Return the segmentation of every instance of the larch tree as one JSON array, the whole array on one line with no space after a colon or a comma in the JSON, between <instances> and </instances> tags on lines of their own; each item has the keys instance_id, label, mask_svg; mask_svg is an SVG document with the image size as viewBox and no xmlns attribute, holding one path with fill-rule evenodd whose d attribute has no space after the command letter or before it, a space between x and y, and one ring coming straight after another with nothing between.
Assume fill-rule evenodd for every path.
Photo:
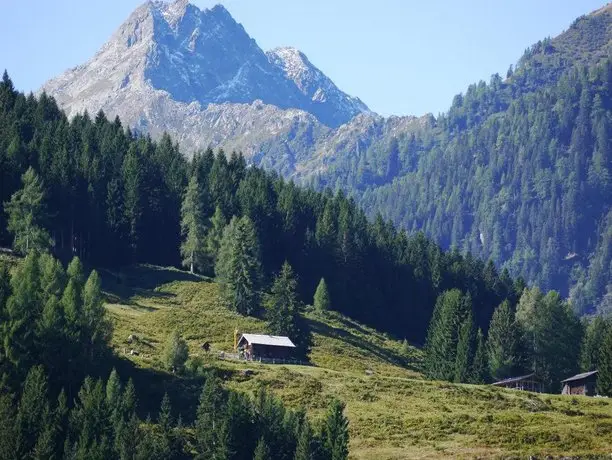
<instances>
[{"instance_id":1,"label":"larch tree","mask_svg":"<svg viewBox=\"0 0 612 460\"><path fill-rule=\"evenodd\" d=\"M327 285L324 278L321 278L319 283L315 292L313 301L315 309L319 311L325 311L329 310L331 305L331 301Z\"/></svg>"},{"instance_id":2,"label":"larch tree","mask_svg":"<svg viewBox=\"0 0 612 460\"><path fill-rule=\"evenodd\" d=\"M214 269L217 259L223 236L224 229L227 224L227 220L220 206L217 206L213 215L210 221L210 227L206 236L206 254L210 264Z\"/></svg>"},{"instance_id":3,"label":"larch tree","mask_svg":"<svg viewBox=\"0 0 612 460\"><path fill-rule=\"evenodd\" d=\"M201 270L205 268L205 256L206 218L204 214L203 199L203 194L198 181L198 175L194 173L191 177L181 207L181 232L183 239L180 249L184 267L189 267L190 272L194 273L196 269Z\"/></svg>"},{"instance_id":4,"label":"larch tree","mask_svg":"<svg viewBox=\"0 0 612 460\"><path fill-rule=\"evenodd\" d=\"M48 249L52 243L49 233L42 227L46 218L45 195L44 188L41 180L31 166L22 176L22 188L13 194L9 202L5 204L5 210L8 215L8 231L14 235L13 249L22 254L26 254L33 250L43 251Z\"/></svg>"},{"instance_id":5,"label":"larch tree","mask_svg":"<svg viewBox=\"0 0 612 460\"><path fill-rule=\"evenodd\" d=\"M490 375L496 380L500 380L515 375L521 368L522 362L520 350L521 350L521 336L520 327L515 318L514 313L508 301L504 301L495 311L490 324L487 341L487 351Z\"/></svg>"}]
</instances>

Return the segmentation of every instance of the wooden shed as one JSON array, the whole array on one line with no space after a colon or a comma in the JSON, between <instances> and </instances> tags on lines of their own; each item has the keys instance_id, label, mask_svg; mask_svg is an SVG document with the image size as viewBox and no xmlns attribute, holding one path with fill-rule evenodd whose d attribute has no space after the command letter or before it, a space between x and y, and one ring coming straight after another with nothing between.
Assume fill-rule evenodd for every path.
<instances>
[{"instance_id":1,"label":"wooden shed","mask_svg":"<svg viewBox=\"0 0 612 460\"><path fill-rule=\"evenodd\" d=\"M531 373L531 374L509 378L493 383L492 385L505 388L525 391L529 391L541 393L542 391L542 385L538 378L536 377L535 373Z\"/></svg>"},{"instance_id":2,"label":"wooden shed","mask_svg":"<svg viewBox=\"0 0 612 460\"><path fill-rule=\"evenodd\" d=\"M243 334L238 341L238 349L243 353L246 359L262 358L277 359L285 359L290 358L293 352L296 347L288 337L282 336L277 336L254 334Z\"/></svg>"},{"instance_id":3,"label":"wooden shed","mask_svg":"<svg viewBox=\"0 0 612 460\"><path fill-rule=\"evenodd\" d=\"M597 375L598 371L596 370L575 375L562 381L563 385L562 394L567 395L580 395L593 396L597 394L596 389Z\"/></svg>"}]
</instances>

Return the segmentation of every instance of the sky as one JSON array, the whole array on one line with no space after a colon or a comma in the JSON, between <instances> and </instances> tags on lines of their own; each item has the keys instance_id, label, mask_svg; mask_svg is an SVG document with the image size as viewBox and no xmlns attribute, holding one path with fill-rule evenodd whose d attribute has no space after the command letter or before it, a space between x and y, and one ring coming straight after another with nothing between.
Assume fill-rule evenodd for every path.
<instances>
[{"instance_id":1,"label":"sky","mask_svg":"<svg viewBox=\"0 0 612 460\"><path fill-rule=\"evenodd\" d=\"M493 73L505 74L510 64L515 64L527 47L541 39L561 33L578 17L605 5L605 0L425 0L191 0L201 9L221 2L265 51L278 46L296 46L344 91L360 98L373 110L383 115L409 115L436 114L447 111L454 95L465 91L469 84L488 79ZM0 0L2 7L0 18L0 68L6 67L16 87L24 91L35 91L48 79L90 59L142 0Z\"/></svg>"}]
</instances>

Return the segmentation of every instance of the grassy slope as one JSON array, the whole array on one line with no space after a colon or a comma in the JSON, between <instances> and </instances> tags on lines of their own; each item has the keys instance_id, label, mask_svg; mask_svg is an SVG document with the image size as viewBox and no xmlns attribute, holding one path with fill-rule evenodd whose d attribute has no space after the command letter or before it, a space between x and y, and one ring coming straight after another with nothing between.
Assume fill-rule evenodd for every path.
<instances>
[{"instance_id":1,"label":"grassy slope","mask_svg":"<svg viewBox=\"0 0 612 460\"><path fill-rule=\"evenodd\" d=\"M287 366L238 363L216 359L220 350L232 351L234 329L252 332L264 331L263 321L238 316L224 308L218 301L216 284L206 279L191 277L181 272L150 267L142 267L126 272L119 278L105 274L105 288L110 292L108 308L116 324L114 347L120 356L132 346L141 354L129 357L140 369L161 368L160 357L165 336L177 327L188 341L192 356L225 375L227 386L249 392L263 383L291 406L304 406L314 418L320 417L330 399L336 395L346 402L351 425L351 456L360 459L436 458L544 454L560 455L609 454L612 450L612 400L579 397L575 398L508 391L486 386L459 385L421 380L418 370L422 354L415 348L404 354L399 342L334 313L320 314L310 311L308 317L315 332L315 345L311 355L314 366ZM134 332L142 339L138 345L127 345L126 338ZM213 351L206 355L198 347L204 340L212 343ZM248 368L254 372L245 377L240 371ZM365 369L373 370L373 375L366 375Z\"/></svg>"}]
</instances>

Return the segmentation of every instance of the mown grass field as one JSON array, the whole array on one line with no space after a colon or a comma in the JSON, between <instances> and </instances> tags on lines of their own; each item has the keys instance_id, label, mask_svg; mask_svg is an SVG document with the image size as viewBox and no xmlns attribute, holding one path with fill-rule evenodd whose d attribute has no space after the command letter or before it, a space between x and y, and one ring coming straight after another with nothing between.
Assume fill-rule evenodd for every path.
<instances>
[{"instance_id":1,"label":"mown grass field","mask_svg":"<svg viewBox=\"0 0 612 460\"><path fill-rule=\"evenodd\" d=\"M189 344L193 373L212 369L224 376L227 387L250 392L263 384L292 407L304 406L313 418L320 417L331 399L336 396L346 402L351 432L351 457L357 459L481 458L528 458L532 456L570 456L582 458L610 458L612 454L612 399L542 395L498 389L490 386L459 385L422 380L419 371L423 355L416 347L404 350L400 342L333 312L322 314L309 310L307 315L314 333L314 347L311 354L312 366L290 366L232 362L218 359L220 351L232 351L234 331L263 332L266 325L259 319L242 317L229 311L219 302L216 284L209 279L194 277L179 271L154 267L138 267L119 274L103 273L104 287L108 296L108 310L115 323L113 346L118 354L153 376L163 373L161 358L164 341L171 330L178 329ZM207 341L212 345L211 353L202 352L200 344ZM127 344L129 334L136 334L140 339L137 344ZM130 355L133 348L139 355Z\"/></svg>"}]
</instances>

